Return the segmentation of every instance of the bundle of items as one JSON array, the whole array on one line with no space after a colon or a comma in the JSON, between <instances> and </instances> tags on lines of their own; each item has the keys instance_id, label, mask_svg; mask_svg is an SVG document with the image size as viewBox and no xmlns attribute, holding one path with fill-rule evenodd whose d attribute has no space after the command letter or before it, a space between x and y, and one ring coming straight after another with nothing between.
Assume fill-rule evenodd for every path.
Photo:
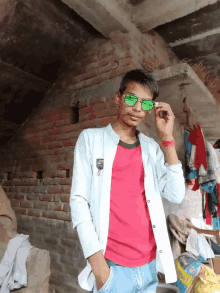
<instances>
[{"instance_id":1,"label":"bundle of items","mask_svg":"<svg viewBox=\"0 0 220 293\"><path fill-rule=\"evenodd\" d=\"M195 179L194 185L192 190L195 191L201 188L202 192L203 200L203 218L206 219L206 224L214 226L212 228L220 230L220 165L220 161L219 156L215 148L211 144L211 143L205 140L201 129L197 123L197 128L190 131L191 132L185 131L185 135L184 139L185 145L185 178L190 180Z\"/></svg>"},{"instance_id":2,"label":"bundle of items","mask_svg":"<svg viewBox=\"0 0 220 293\"><path fill-rule=\"evenodd\" d=\"M194 286L196 281L196 278L201 268L201 264L206 261L203 257L199 256L198 257L194 256L191 252L185 252L180 255L175 261L175 262L177 274L178 281L177 279L176 285L181 293L190 293Z\"/></svg>"},{"instance_id":3,"label":"bundle of items","mask_svg":"<svg viewBox=\"0 0 220 293\"><path fill-rule=\"evenodd\" d=\"M220 293L220 275L216 275L211 268L204 264L205 261L203 257L194 255L190 252L187 252L180 255L175 261L177 271L177 275L178 279L176 285L179 289L180 293Z\"/></svg>"}]
</instances>

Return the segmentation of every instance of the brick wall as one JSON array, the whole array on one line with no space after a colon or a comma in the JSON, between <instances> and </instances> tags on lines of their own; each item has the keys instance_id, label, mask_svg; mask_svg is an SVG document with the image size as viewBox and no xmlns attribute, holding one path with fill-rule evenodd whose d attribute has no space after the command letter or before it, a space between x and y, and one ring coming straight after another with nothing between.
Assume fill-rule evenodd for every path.
<instances>
[{"instance_id":1,"label":"brick wall","mask_svg":"<svg viewBox=\"0 0 220 293\"><path fill-rule=\"evenodd\" d=\"M19 233L30 234L30 243L36 247L49 250L51 257L51 267L50 292L86 292L78 286L78 275L86 264L81 249L76 230L72 230L69 203L73 162L74 147L81 131L86 128L107 126L111 122L115 122L117 118L117 109L114 104L113 93L106 96L101 92L97 91L93 96L87 96L87 92L97 85L122 75L131 69L140 67L144 60L160 60L160 69L178 61L171 51L167 49L163 40L157 34L145 34L139 43L134 41L130 35L114 34L110 40L96 40L86 45L75 57L67 72L60 77L47 94L37 109L34 109L30 116L15 136L0 152L0 183L3 187L17 216Z\"/></svg>"}]
</instances>

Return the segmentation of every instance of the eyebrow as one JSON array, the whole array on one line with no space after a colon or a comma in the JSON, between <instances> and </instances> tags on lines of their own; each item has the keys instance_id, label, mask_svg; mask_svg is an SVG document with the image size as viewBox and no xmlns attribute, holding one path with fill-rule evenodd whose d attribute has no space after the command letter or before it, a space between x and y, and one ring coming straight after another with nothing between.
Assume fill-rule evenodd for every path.
<instances>
[{"instance_id":1,"label":"eyebrow","mask_svg":"<svg viewBox=\"0 0 220 293\"><path fill-rule=\"evenodd\" d=\"M129 92L125 94L130 94L136 96L138 99L139 97L138 98L137 95L131 92ZM152 99L142 99L141 101L145 100L152 101Z\"/></svg>"}]
</instances>

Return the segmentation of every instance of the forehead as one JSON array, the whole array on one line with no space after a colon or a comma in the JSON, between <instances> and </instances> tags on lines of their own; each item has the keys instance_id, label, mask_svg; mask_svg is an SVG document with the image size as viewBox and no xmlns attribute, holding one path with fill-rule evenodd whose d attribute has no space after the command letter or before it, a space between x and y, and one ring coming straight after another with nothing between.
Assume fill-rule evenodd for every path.
<instances>
[{"instance_id":1,"label":"forehead","mask_svg":"<svg viewBox=\"0 0 220 293\"><path fill-rule=\"evenodd\" d=\"M130 82L127 87L125 91L123 92L126 93L132 93L136 95L140 98L147 99L151 99L153 98L153 94L151 90L148 87L135 82Z\"/></svg>"}]
</instances>

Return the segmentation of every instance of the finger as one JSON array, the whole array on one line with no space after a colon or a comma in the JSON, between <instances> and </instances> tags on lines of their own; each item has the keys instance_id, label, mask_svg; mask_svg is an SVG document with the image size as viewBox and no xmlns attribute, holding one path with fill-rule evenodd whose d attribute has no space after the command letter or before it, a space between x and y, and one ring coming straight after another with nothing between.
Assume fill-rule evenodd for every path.
<instances>
[{"instance_id":1,"label":"finger","mask_svg":"<svg viewBox=\"0 0 220 293\"><path fill-rule=\"evenodd\" d=\"M156 111L166 112L169 116L174 116L174 115L171 108L168 106L160 106L156 108Z\"/></svg>"}]
</instances>

